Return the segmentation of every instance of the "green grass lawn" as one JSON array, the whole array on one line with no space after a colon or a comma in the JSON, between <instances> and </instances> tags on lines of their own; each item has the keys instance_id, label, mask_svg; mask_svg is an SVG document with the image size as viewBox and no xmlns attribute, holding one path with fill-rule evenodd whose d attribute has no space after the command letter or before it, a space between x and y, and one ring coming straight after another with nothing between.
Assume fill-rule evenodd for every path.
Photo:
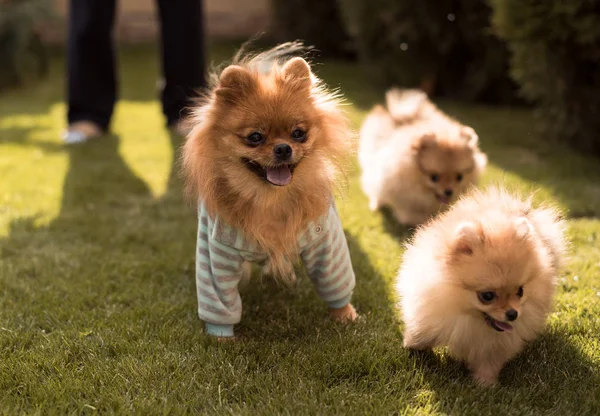
<instances>
[{"instance_id":1,"label":"green grass lawn","mask_svg":"<svg viewBox=\"0 0 600 416\"><path fill-rule=\"evenodd\" d=\"M120 413L343 414L600 414L600 161L549 143L536 133L530 111L442 102L442 107L477 130L491 163L482 185L501 183L525 193L535 192L535 200L554 200L567 211L572 255L559 281L555 308L545 333L504 369L499 386L490 390L477 387L464 369L443 352L412 354L402 349L401 323L395 315L392 283L409 230L392 223L385 215L370 213L359 185L359 171L352 170L346 192L338 203L357 277L354 303L364 319L349 326L333 324L306 278L293 290L281 288L271 281L255 281L243 290L244 310L239 342L219 344L205 336L196 313L194 266L196 221L194 211L184 203L174 159L181 139L167 133L156 97L157 59L153 49L130 49L121 54L122 98L116 110L111 137L81 146L63 147L59 138L65 119L63 62L59 56L53 61L50 78L41 84L0 95L0 414L116 412ZM382 97L354 65L327 62L316 71L346 94L352 123L358 127L366 111ZM212 54L216 61L230 53L222 47Z\"/></svg>"}]
</instances>

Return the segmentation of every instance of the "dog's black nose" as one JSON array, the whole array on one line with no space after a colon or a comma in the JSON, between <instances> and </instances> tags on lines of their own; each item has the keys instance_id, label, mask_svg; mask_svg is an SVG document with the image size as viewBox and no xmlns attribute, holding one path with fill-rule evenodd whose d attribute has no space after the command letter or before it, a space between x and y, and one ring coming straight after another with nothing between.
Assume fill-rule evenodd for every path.
<instances>
[{"instance_id":1,"label":"dog's black nose","mask_svg":"<svg viewBox=\"0 0 600 416\"><path fill-rule=\"evenodd\" d=\"M452 196L453 192L453 190L451 189L446 189L444 192L445 196L449 196L448 197Z\"/></svg>"},{"instance_id":2,"label":"dog's black nose","mask_svg":"<svg viewBox=\"0 0 600 416\"><path fill-rule=\"evenodd\" d=\"M274 147L274 150L275 158L280 161L286 161L291 158L292 153L292 149L289 145L284 143L285 144L279 144Z\"/></svg>"},{"instance_id":3,"label":"dog's black nose","mask_svg":"<svg viewBox=\"0 0 600 416\"><path fill-rule=\"evenodd\" d=\"M507 319L510 321L514 321L518 317L518 313L517 311L513 309L509 309L505 314Z\"/></svg>"}]
</instances>

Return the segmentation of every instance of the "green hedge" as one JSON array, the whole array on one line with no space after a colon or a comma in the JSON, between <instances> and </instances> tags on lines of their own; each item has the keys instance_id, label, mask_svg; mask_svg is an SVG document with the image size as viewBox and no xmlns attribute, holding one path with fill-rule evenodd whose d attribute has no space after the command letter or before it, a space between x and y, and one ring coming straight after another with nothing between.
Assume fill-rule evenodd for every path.
<instances>
[{"instance_id":1,"label":"green hedge","mask_svg":"<svg viewBox=\"0 0 600 416\"><path fill-rule=\"evenodd\" d=\"M353 57L353 46L344 26L341 20L339 8L336 0L273 0L275 35L278 41L283 42L287 41L302 40L307 45L313 46L325 56L346 57Z\"/></svg>"},{"instance_id":2,"label":"green hedge","mask_svg":"<svg viewBox=\"0 0 600 416\"><path fill-rule=\"evenodd\" d=\"M378 81L385 86L392 84L411 87L419 86L433 93L474 100L505 102L514 100L516 87L508 75L508 52L504 44L491 33L490 22L491 8L482 0L340 0L348 30L355 38L361 58Z\"/></svg>"},{"instance_id":3,"label":"green hedge","mask_svg":"<svg viewBox=\"0 0 600 416\"><path fill-rule=\"evenodd\" d=\"M21 85L45 75L48 69L45 49L36 31L36 26L40 20L47 18L51 15L52 4L50 0L11 0L3 2L0 0L0 90L9 87Z\"/></svg>"},{"instance_id":4,"label":"green hedge","mask_svg":"<svg viewBox=\"0 0 600 416\"><path fill-rule=\"evenodd\" d=\"M520 86L523 96L537 104L537 114L546 134L550 137L555 137L585 151L600 153L600 0L565 0L561 1L539 0L490 0L494 10L493 23L499 35L507 41L511 54L511 73Z\"/></svg>"}]
</instances>

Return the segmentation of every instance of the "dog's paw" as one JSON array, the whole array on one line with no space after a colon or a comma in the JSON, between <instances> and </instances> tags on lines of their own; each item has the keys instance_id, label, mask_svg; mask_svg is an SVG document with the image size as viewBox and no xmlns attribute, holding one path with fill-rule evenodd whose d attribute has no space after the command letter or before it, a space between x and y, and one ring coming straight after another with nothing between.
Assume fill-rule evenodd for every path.
<instances>
[{"instance_id":1,"label":"dog's paw","mask_svg":"<svg viewBox=\"0 0 600 416\"><path fill-rule=\"evenodd\" d=\"M353 306L349 303L343 307L334 309L335 308L330 308L330 316L332 320L340 322L351 322L356 321L359 316Z\"/></svg>"},{"instance_id":2,"label":"dog's paw","mask_svg":"<svg viewBox=\"0 0 600 416\"><path fill-rule=\"evenodd\" d=\"M498 381L499 371L494 368L488 367L480 367L473 371L473 376L475 380L480 386L485 387L490 387L496 385Z\"/></svg>"},{"instance_id":3,"label":"dog's paw","mask_svg":"<svg viewBox=\"0 0 600 416\"><path fill-rule=\"evenodd\" d=\"M418 351L427 350L433 348L434 344L434 341L425 339L421 339L421 338L406 330L403 335L403 347L407 349Z\"/></svg>"},{"instance_id":4,"label":"dog's paw","mask_svg":"<svg viewBox=\"0 0 600 416\"><path fill-rule=\"evenodd\" d=\"M407 349L419 349L417 348L416 348L418 344L415 339L415 338L410 332L406 331L405 331L403 335L403 347Z\"/></svg>"}]
</instances>

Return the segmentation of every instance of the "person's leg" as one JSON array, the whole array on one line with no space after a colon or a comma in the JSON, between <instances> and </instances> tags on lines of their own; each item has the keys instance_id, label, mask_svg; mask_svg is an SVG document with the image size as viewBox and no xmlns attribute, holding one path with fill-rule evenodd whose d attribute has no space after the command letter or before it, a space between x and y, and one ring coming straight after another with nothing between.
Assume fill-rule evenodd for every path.
<instances>
[{"instance_id":1,"label":"person's leg","mask_svg":"<svg viewBox=\"0 0 600 416\"><path fill-rule=\"evenodd\" d=\"M164 77L164 83L161 96L163 109L168 124L174 126L185 114L185 109L190 103L190 99L197 95L197 91L206 87L205 75L203 17L202 0L157 0L159 15L161 23L162 59L162 66Z\"/></svg>"},{"instance_id":2,"label":"person's leg","mask_svg":"<svg viewBox=\"0 0 600 416\"><path fill-rule=\"evenodd\" d=\"M108 130L116 97L117 82L115 72L115 58L113 48L112 32L115 10L115 0L70 0L70 7L68 37L68 120L71 131L72 126L89 124L95 125L102 131ZM64 139L69 141L68 132Z\"/></svg>"}]
</instances>

